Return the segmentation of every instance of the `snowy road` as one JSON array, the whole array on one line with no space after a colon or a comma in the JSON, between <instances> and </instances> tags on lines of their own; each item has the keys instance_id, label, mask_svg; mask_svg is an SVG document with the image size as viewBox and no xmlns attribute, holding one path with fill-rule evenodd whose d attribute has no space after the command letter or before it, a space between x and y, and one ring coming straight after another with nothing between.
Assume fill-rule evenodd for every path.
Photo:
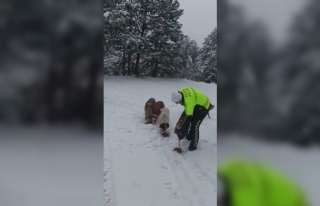
<instances>
[{"instance_id":1,"label":"snowy road","mask_svg":"<svg viewBox=\"0 0 320 206\"><path fill-rule=\"evenodd\" d=\"M104 149L105 173L104 193L106 206L125 206L129 205L150 206L161 206L165 205L176 206L212 206L216 205L216 124L216 110L210 112L212 119L206 117L200 128L200 139L197 151L188 152L184 155L179 155L171 150L178 145L178 139L173 133L174 126L184 108L169 101L172 92L186 86L192 86L207 94L216 106L216 85L200 83L185 80L155 79L141 79L118 77L107 77L104 84L105 90L104 116L105 120ZM144 103L151 97L163 101L170 110L171 136L167 139L162 138L156 125L144 124ZM181 144L185 150L188 146L189 142L185 139Z\"/></svg>"}]
</instances>

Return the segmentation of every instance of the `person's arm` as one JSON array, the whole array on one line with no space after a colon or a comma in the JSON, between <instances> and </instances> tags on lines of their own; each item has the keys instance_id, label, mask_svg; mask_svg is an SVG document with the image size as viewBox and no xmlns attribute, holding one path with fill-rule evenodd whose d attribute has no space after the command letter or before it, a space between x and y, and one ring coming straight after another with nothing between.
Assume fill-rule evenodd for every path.
<instances>
[{"instance_id":1,"label":"person's arm","mask_svg":"<svg viewBox=\"0 0 320 206\"><path fill-rule=\"evenodd\" d=\"M193 116L194 104L195 104L194 101L193 97L181 92L183 97L183 99L184 111L181 115L176 125L175 129L175 133L178 134L179 138L179 139L183 138L184 134L188 132L189 126L191 120L192 114Z\"/></svg>"},{"instance_id":2,"label":"person's arm","mask_svg":"<svg viewBox=\"0 0 320 206\"><path fill-rule=\"evenodd\" d=\"M176 125L175 130L174 132L178 135L179 139L183 139L186 135L188 131L191 119L191 116L187 116L184 110L180 117Z\"/></svg>"}]
</instances>

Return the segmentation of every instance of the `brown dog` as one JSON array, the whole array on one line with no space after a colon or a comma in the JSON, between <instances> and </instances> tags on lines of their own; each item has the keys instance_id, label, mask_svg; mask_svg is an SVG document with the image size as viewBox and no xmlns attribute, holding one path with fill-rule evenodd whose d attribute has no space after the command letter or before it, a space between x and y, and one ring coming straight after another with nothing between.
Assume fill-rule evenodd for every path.
<instances>
[{"instance_id":1,"label":"brown dog","mask_svg":"<svg viewBox=\"0 0 320 206\"><path fill-rule=\"evenodd\" d=\"M164 103L161 101L157 101L153 106L152 112L155 118L156 121L157 119L157 118L160 114L161 113L161 109L165 107Z\"/></svg>"},{"instance_id":2,"label":"brown dog","mask_svg":"<svg viewBox=\"0 0 320 206\"><path fill-rule=\"evenodd\" d=\"M153 108L155 103L155 99L154 98L150 98L145 104L144 111L145 109L145 116L146 124L151 123L152 123L153 119Z\"/></svg>"}]
</instances>

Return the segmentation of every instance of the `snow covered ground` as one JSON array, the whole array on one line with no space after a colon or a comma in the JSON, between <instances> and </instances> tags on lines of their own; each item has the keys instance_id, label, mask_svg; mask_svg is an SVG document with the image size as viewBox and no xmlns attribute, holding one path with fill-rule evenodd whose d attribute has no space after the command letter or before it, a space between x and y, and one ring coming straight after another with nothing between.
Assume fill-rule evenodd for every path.
<instances>
[{"instance_id":1,"label":"snow covered ground","mask_svg":"<svg viewBox=\"0 0 320 206\"><path fill-rule=\"evenodd\" d=\"M103 145L102 132L96 134L89 132L82 128L54 127L41 126L37 127L18 127L0 126L0 205L7 206L73 206L99 206L103 205L103 185L102 181L103 171Z\"/></svg>"},{"instance_id":2,"label":"snow covered ground","mask_svg":"<svg viewBox=\"0 0 320 206\"><path fill-rule=\"evenodd\" d=\"M171 150L178 145L178 139L173 132L175 125L183 110L183 106L174 104L170 100L172 91L176 91L183 87L189 86L199 89L208 95L212 102L216 105L216 84L207 84L185 80L169 79L140 79L129 77L105 77L104 90L104 121L105 127L104 142L105 180L104 184L105 206L112 206L212 206L216 205L216 162L217 158L216 131L216 107L210 114L212 119L205 118L200 128L200 138L197 151L179 155ZM170 137L166 139L162 138L156 125L144 124L144 104L151 97L163 101L170 110ZM185 139L182 143L183 149L187 149L189 142Z\"/></svg>"},{"instance_id":3,"label":"snow covered ground","mask_svg":"<svg viewBox=\"0 0 320 206\"><path fill-rule=\"evenodd\" d=\"M307 149L301 149L288 144L289 145L284 144L268 143L248 138L240 138L236 135L230 135L226 136L219 136L218 145L218 165L228 159L235 157L241 157L259 160L260 162L272 165L279 170L295 181L303 188L311 203L312 206L320 205L319 190L320 192L320 180L319 176L320 164L320 148L316 147Z\"/></svg>"}]
</instances>

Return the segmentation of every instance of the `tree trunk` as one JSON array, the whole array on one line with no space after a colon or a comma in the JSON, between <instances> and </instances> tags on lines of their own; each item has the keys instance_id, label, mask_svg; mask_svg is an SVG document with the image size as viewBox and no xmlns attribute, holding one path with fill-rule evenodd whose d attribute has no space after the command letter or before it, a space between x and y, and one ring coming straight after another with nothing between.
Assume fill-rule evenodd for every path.
<instances>
[{"instance_id":1,"label":"tree trunk","mask_svg":"<svg viewBox=\"0 0 320 206\"><path fill-rule=\"evenodd\" d=\"M153 70L152 77L156 78L158 73L158 69L159 61L156 60L155 62L155 66Z\"/></svg>"},{"instance_id":2,"label":"tree trunk","mask_svg":"<svg viewBox=\"0 0 320 206\"><path fill-rule=\"evenodd\" d=\"M61 79L63 83L63 95L64 93L63 101L62 118L63 120L68 122L69 121L73 118L72 115L72 93L74 88L73 81L74 71L74 67L76 60L76 56L72 55L64 62L64 69L63 76L61 76Z\"/></svg>"},{"instance_id":3,"label":"tree trunk","mask_svg":"<svg viewBox=\"0 0 320 206\"><path fill-rule=\"evenodd\" d=\"M146 26L146 20L148 9L147 11L148 1L146 1L146 4L144 14L144 18L142 27L140 36L143 37L145 32ZM139 48L136 61L135 68L135 75L138 76L139 76L139 66L141 54L140 53L141 47L139 47Z\"/></svg>"},{"instance_id":4,"label":"tree trunk","mask_svg":"<svg viewBox=\"0 0 320 206\"><path fill-rule=\"evenodd\" d=\"M163 52L161 52L162 50L162 44L163 44L161 41L159 48L160 53L161 51L160 57L156 60L155 61L155 67L154 67L152 75L153 77L157 77L159 70L159 64L162 60Z\"/></svg>"},{"instance_id":5,"label":"tree trunk","mask_svg":"<svg viewBox=\"0 0 320 206\"><path fill-rule=\"evenodd\" d=\"M104 95L100 93L99 94L101 85L97 84L100 82L97 78L103 78L101 72L100 68L102 67L101 62L100 64L101 60L99 57L94 57L91 59L91 63L89 69L89 84L86 93L86 97L84 100L83 108L82 109L84 112L84 117L83 115L84 120L87 124L91 126L100 127L102 126L98 120L102 120L104 115L100 112L96 112L99 111L103 111L103 105L99 103L100 98L99 95Z\"/></svg>"},{"instance_id":6,"label":"tree trunk","mask_svg":"<svg viewBox=\"0 0 320 206\"><path fill-rule=\"evenodd\" d=\"M56 96L58 89L59 84L58 86L59 81L57 71L56 73L55 68L56 64L53 64L49 70L47 77L46 85L44 91L45 97L46 97L45 101L46 105L45 104L46 110L46 118L49 122L50 123L54 123L57 121L58 117L58 113L55 106Z\"/></svg>"},{"instance_id":7,"label":"tree trunk","mask_svg":"<svg viewBox=\"0 0 320 206\"><path fill-rule=\"evenodd\" d=\"M128 64L127 70L127 74L130 75L131 73L131 63L132 65L131 61L131 57L132 55L130 51L128 55L127 66Z\"/></svg>"},{"instance_id":8,"label":"tree trunk","mask_svg":"<svg viewBox=\"0 0 320 206\"><path fill-rule=\"evenodd\" d=\"M122 64L122 75L125 76L126 74L125 70L126 60L125 56L126 54L126 49L124 45L123 57Z\"/></svg>"},{"instance_id":9,"label":"tree trunk","mask_svg":"<svg viewBox=\"0 0 320 206\"><path fill-rule=\"evenodd\" d=\"M138 53L137 56L135 67L135 68L134 72L135 76L139 76L139 65L140 57L140 53Z\"/></svg>"}]
</instances>

